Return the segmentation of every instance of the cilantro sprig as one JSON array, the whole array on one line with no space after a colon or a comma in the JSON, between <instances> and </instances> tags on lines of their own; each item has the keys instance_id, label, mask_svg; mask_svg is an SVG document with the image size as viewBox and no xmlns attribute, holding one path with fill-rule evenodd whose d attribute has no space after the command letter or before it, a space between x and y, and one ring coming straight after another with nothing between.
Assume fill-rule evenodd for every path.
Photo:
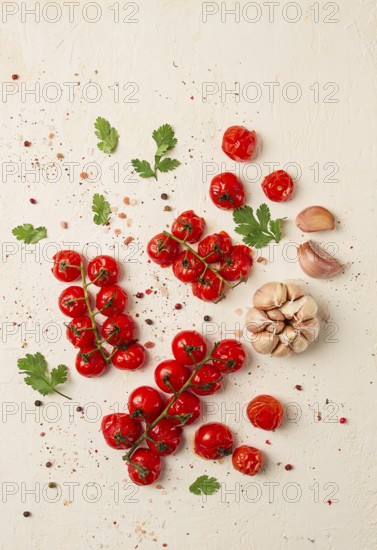
<instances>
[{"instance_id":1,"label":"cilantro sprig","mask_svg":"<svg viewBox=\"0 0 377 550\"><path fill-rule=\"evenodd\" d=\"M244 206L233 211L233 217L234 221L237 225L235 231L243 236L243 242L258 249L263 247L273 240L278 244L282 237L282 223L285 218L279 218L272 221L269 207L263 203L256 211L256 217L254 216L253 209L249 206Z\"/></svg>"},{"instance_id":2,"label":"cilantro sprig","mask_svg":"<svg viewBox=\"0 0 377 550\"><path fill-rule=\"evenodd\" d=\"M93 195L92 210L95 214L93 218L94 223L98 225L105 225L110 222L110 218L111 208L109 203L103 195L97 193Z\"/></svg>"},{"instance_id":3,"label":"cilantro sprig","mask_svg":"<svg viewBox=\"0 0 377 550\"><path fill-rule=\"evenodd\" d=\"M41 353L37 352L35 355L27 354L26 357L18 359L17 365L21 373L26 375L24 380L26 384L30 386L44 396L54 392L68 399L72 399L56 389L56 386L64 383L67 381L68 371L67 367L61 364L54 368L49 372L45 358Z\"/></svg>"},{"instance_id":4,"label":"cilantro sprig","mask_svg":"<svg viewBox=\"0 0 377 550\"><path fill-rule=\"evenodd\" d=\"M168 124L164 124L152 133L152 137L158 147L155 153L153 169L149 162L145 160L135 159L131 161L133 167L138 174L143 178L147 178L154 177L157 181L157 172L168 172L177 168L181 164L177 159L173 159L165 156L167 152L173 149L177 142L173 128Z\"/></svg>"},{"instance_id":5,"label":"cilantro sprig","mask_svg":"<svg viewBox=\"0 0 377 550\"><path fill-rule=\"evenodd\" d=\"M12 230L12 234L19 240L23 241L26 244L34 244L38 243L42 239L47 238L47 229L42 226L35 228L31 223L26 223L16 227Z\"/></svg>"},{"instance_id":6,"label":"cilantro sprig","mask_svg":"<svg viewBox=\"0 0 377 550\"><path fill-rule=\"evenodd\" d=\"M97 117L94 125L96 130L95 135L100 141L97 145L100 150L107 154L114 152L118 144L119 135L116 129L110 125L108 121L102 117Z\"/></svg>"},{"instance_id":7,"label":"cilantro sprig","mask_svg":"<svg viewBox=\"0 0 377 550\"><path fill-rule=\"evenodd\" d=\"M200 495L203 494L208 495L212 495L219 491L221 485L216 478L207 476L208 475L202 475L197 478L195 482L191 484L189 488L190 492L196 495Z\"/></svg>"}]
</instances>

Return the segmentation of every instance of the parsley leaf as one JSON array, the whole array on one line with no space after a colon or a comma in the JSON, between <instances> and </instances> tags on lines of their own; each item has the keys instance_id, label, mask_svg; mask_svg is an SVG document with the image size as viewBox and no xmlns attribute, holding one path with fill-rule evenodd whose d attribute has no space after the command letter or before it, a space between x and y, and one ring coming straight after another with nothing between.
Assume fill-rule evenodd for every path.
<instances>
[{"instance_id":1,"label":"parsley leaf","mask_svg":"<svg viewBox=\"0 0 377 550\"><path fill-rule=\"evenodd\" d=\"M45 358L41 353L37 352L35 355L27 354L26 357L18 359L18 367L21 373L26 375L24 380L27 385L29 385L44 396L52 392L57 393L70 400L71 398L63 394L54 388L58 385L67 381L67 374L68 370L66 366L61 364L57 367L52 369L51 373L48 372L47 365Z\"/></svg>"},{"instance_id":2,"label":"parsley leaf","mask_svg":"<svg viewBox=\"0 0 377 550\"><path fill-rule=\"evenodd\" d=\"M35 228L32 224L26 223L16 227L12 230L12 234L18 239L16 240L22 240L26 244L35 244L42 239L47 237L47 229L43 226Z\"/></svg>"},{"instance_id":3,"label":"parsley leaf","mask_svg":"<svg viewBox=\"0 0 377 550\"><path fill-rule=\"evenodd\" d=\"M103 195L96 193L93 197L92 210L95 214L93 218L94 223L98 225L106 225L110 220L110 214L111 210L110 205Z\"/></svg>"},{"instance_id":4,"label":"parsley leaf","mask_svg":"<svg viewBox=\"0 0 377 550\"><path fill-rule=\"evenodd\" d=\"M207 475L203 475L199 476L195 482L191 484L189 488L190 492L196 495L202 495L200 494L210 495L215 494L220 488L220 484L215 477L208 477Z\"/></svg>"},{"instance_id":5,"label":"parsley leaf","mask_svg":"<svg viewBox=\"0 0 377 550\"><path fill-rule=\"evenodd\" d=\"M96 131L95 134L100 141L97 145L100 150L107 154L111 153L116 149L119 139L119 135L116 129L110 125L108 121L102 117L97 117L94 127L95 126Z\"/></svg>"},{"instance_id":6,"label":"parsley leaf","mask_svg":"<svg viewBox=\"0 0 377 550\"><path fill-rule=\"evenodd\" d=\"M282 237L282 223L285 218L272 220L269 208L264 202L256 211L256 217L254 216L253 209L249 206L244 206L238 209L234 210L233 215L234 222L237 224L235 231L243 236L243 242L249 246L253 246L258 249L267 245L271 240L275 240L276 243L279 243Z\"/></svg>"},{"instance_id":7,"label":"parsley leaf","mask_svg":"<svg viewBox=\"0 0 377 550\"><path fill-rule=\"evenodd\" d=\"M167 152L174 148L177 142L173 128L168 124L164 124L152 133L152 137L157 145L157 149L155 153L155 160L153 168L149 162L145 160L135 159L131 161L132 165L137 173L143 178L154 177L157 181L157 172L168 172L177 168L181 163L176 159L172 159L168 157L162 158Z\"/></svg>"}]
</instances>

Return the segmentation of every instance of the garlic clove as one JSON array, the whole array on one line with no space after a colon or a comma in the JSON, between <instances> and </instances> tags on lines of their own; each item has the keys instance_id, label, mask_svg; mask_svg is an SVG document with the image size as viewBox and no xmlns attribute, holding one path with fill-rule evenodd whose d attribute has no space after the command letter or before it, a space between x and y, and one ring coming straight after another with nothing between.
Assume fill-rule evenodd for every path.
<instances>
[{"instance_id":1,"label":"garlic clove","mask_svg":"<svg viewBox=\"0 0 377 550\"><path fill-rule=\"evenodd\" d=\"M277 345L279 341L279 337L275 335L265 331L255 334L251 338L252 345L255 351L261 354L270 354L274 350Z\"/></svg>"},{"instance_id":2,"label":"garlic clove","mask_svg":"<svg viewBox=\"0 0 377 550\"><path fill-rule=\"evenodd\" d=\"M278 321L276 322L274 322L268 326L267 326L265 330L270 333L279 334L284 330L285 324L284 322Z\"/></svg>"},{"instance_id":3,"label":"garlic clove","mask_svg":"<svg viewBox=\"0 0 377 550\"><path fill-rule=\"evenodd\" d=\"M309 343L307 339L300 333L295 340L291 343L291 347L295 353L301 353L306 350L309 345Z\"/></svg>"},{"instance_id":4,"label":"garlic clove","mask_svg":"<svg viewBox=\"0 0 377 550\"><path fill-rule=\"evenodd\" d=\"M305 321L301 321L294 324L294 328L308 340L308 342L312 342L318 338L320 327L319 321L317 317L314 317Z\"/></svg>"},{"instance_id":5,"label":"garlic clove","mask_svg":"<svg viewBox=\"0 0 377 550\"><path fill-rule=\"evenodd\" d=\"M304 232L314 232L324 230L333 230L335 227L335 219L333 215L330 211L325 208L321 206L313 206L306 208L299 213L296 218L296 224L299 229Z\"/></svg>"},{"instance_id":6,"label":"garlic clove","mask_svg":"<svg viewBox=\"0 0 377 550\"><path fill-rule=\"evenodd\" d=\"M304 292L300 286L295 283L287 282L283 283L286 285L287 291L287 300L292 301L296 300L304 296Z\"/></svg>"},{"instance_id":7,"label":"garlic clove","mask_svg":"<svg viewBox=\"0 0 377 550\"><path fill-rule=\"evenodd\" d=\"M280 309L281 313L283 314L286 319L292 319L295 315L301 308L304 305L306 296L304 296L294 301L288 301L283 304Z\"/></svg>"},{"instance_id":8,"label":"garlic clove","mask_svg":"<svg viewBox=\"0 0 377 550\"><path fill-rule=\"evenodd\" d=\"M273 310L268 310L266 313L268 317L272 320L277 321L284 321L284 316L281 312L280 309L271 309Z\"/></svg>"},{"instance_id":9,"label":"garlic clove","mask_svg":"<svg viewBox=\"0 0 377 550\"><path fill-rule=\"evenodd\" d=\"M312 318L317 314L318 308L317 304L313 298L309 295L305 295L305 300L302 306L299 311L295 314L295 318L300 321L305 321Z\"/></svg>"},{"instance_id":10,"label":"garlic clove","mask_svg":"<svg viewBox=\"0 0 377 550\"><path fill-rule=\"evenodd\" d=\"M288 345L281 343L279 343L272 353L273 356L282 358L283 357L288 357L292 354L292 350Z\"/></svg>"},{"instance_id":11,"label":"garlic clove","mask_svg":"<svg viewBox=\"0 0 377 550\"><path fill-rule=\"evenodd\" d=\"M299 259L299 263L303 271L310 277L322 279L327 279L335 275L341 271L343 267L338 261L338 260L328 253L315 242L310 240L299 246L298 251Z\"/></svg>"},{"instance_id":12,"label":"garlic clove","mask_svg":"<svg viewBox=\"0 0 377 550\"><path fill-rule=\"evenodd\" d=\"M295 340L297 336L297 332L292 326L288 325L287 325L279 336L280 342L286 345L288 345Z\"/></svg>"},{"instance_id":13,"label":"garlic clove","mask_svg":"<svg viewBox=\"0 0 377 550\"><path fill-rule=\"evenodd\" d=\"M283 283L275 282L270 282L261 286L254 294L253 299L253 303L254 307L264 310L274 309L281 306L286 300L287 291L286 287Z\"/></svg>"},{"instance_id":14,"label":"garlic clove","mask_svg":"<svg viewBox=\"0 0 377 550\"><path fill-rule=\"evenodd\" d=\"M263 331L273 322L267 316L265 312L255 308L250 308L245 318L246 328L249 332L254 333L258 333Z\"/></svg>"}]
</instances>

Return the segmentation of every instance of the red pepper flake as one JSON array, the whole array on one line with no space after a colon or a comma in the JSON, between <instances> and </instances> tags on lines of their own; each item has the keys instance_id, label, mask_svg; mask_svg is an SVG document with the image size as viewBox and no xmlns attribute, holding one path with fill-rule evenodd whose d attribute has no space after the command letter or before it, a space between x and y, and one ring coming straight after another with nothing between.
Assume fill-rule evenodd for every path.
<instances>
[{"instance_id":1,"label":"red pepper flake","mask_svg":"<svg viewBox=\"0 0 377 550\"><path fill-rule=\"evenodd\" d=\"M128 197L124 197L123 202L125 205L129 205L130 203L130 198Z\"/></svg>"},{"instance_id":2,"label":"red pepper flake","mask_svg":"<svg viewBox=\"0 0 377 550\"><path fill-rule=\"evenodd\" d=\"M130 236L125 239L124 240L124 244L127 246L135 239L131 236Z\"/></svg>"},{"instance_id":3,"label":"red pepper flake","mask_svg":"<svg viewBox=\"0 0 377 550\"><path fill-rule=\"evenodd\" d=\"M175 304L174 308L177 310L183 309L181 308L183 307L182 304L178 303L176 304Z\"/></svg>"},{"instance_id":4,"label":"red pepper flake","mask_svg":"<svg viewBox=\"0 0 377 550\"><path fill-rule=\"evenodd\" d=\"M258 262L256 263L261 263L265 264L267 263L267 259L263 257L258 257L256 261Z\"/></svg>"},{"instance_id":5,"label":"red pepper flake","mask_svg":"<svg viewBox=\"0 0 377 550\"><path fill-rule=\"evenodd\" d=\"M193 100L194 100L194 96L191 96L190 99Z\"/></svg>"},{"instance_id":6,"label":"red pepper flake","mask_svg":"<svg viewBox=\"0 0 377 550\"><path fill-rule=\"evenodd\" d=\"M300 385L296 385L295 388L296 390L301 391L302 391L302 386Z\"/></svg>"},{"instance_id":7,"label":"red pepper flake","mask_svg":"<svg viewBox=\"0 0 377 550\"><path fill-rule=\"evenodd\" d=\"M115 521L113 521L113 525L116 525L118 523Z\"/></svg>"},{"instance_id":8,"label":"red pepper flake","mask_svg":"<svg viewBox=\"0 0 377 550\"><path fill-rule=\"evenodd\" d=\"M342 424L346 423L347 421L345 417L341 417L343 418L340 418L339 422Z\"/></svg>"},{"instance_id":9,"label":"red pepper flake","mask_svg":"<svg viewBox=\"0 0 377 550\"><path fill-rule=\"evenodd\" d=\"M122 212L118 214L118 217L121 219L125 219L127 218L127 214L126 214Z\"/></svg>"},{"instance_id":10,"label":"red pepper flake","mask_svg":"<svg viewBox=\"0 0 377 550\"><path fill-rule=\"evenodd\" d=\"M157 489L163 489L163 486L160 484L158 484L154 487Z\"/></svg>"},{"instance_id":11,"label":"red pepper flake","mask_svg":"<svg viewBox=\"0 0 377 550\"><path fill-rule=\"evenodd\" d=\"M155 347L155 343L149 341L145 343L144 346L145 348L150 349L154 347Z\"/></svg>"},{"instance_id":12,"label":"red pepper flake","mask_svg":"<svg viewBox=\"0 0 377 550\"><path fill-rule=\"evenodd\" d=\"M326 502L330 505L333 503L331 502L333 501L329 500Z\"/></svg>"},{"instance_id":13,"label":"red pepper flake","mask_svg":"<svg viewBox=\"0 0 377 550\"><path fill-rule=\"evenodd\" d=\"M24 141L24 145L25 147L29 147L31 146L31 142L27 140Z\"/></svg>"},{"instance_id":14,"label":"red pepper flake","mask_svg":"<svg viewBox=\"0 0 377 550\"><path fill-rule=\"evenodd\" d=\"M144 297L144 293L140 292L137 292L135 296L140 299Z\"/></svg>"},{"instance_id":15,"label":"red pepper flake","mask_svg":"<svg viewBox=\"0 0 377 550\"><path fill-rule=\"evenodd\" d=\"M286 464L288 465L285 465L285 470L289 471L294 467L290 464Z\"/></svg>"},{"instance_id":16,"label":"red pepper flake","mask_svg":"<svg viewBox=\"0 0 377 550\"><path fill-rule=\"evenodd\" d=\"M40 435L42 437L46 436L45 435L45 432L41 432Z\"/></svg>"},{"instance_id":17,"label":"red pepper flake","mask_svg":"<svg viewBox=\"0 0 377 550\"><path fill-rule=\"evenodd\" d=\"M80 175L80 179L88 179L89 176L87 172L81 172Z\"/></svg>"},{"instance_id":18,"label":"red pepper flake","mask_svg":"<svg viewBox=\"0 0 377 550\"><path fill-rule=\"evenodd\" d=\"M68 223L66 221L62 221L61 220L60 225L63 229L67 229L68 227Z\"/></svg>"},{"instance_id":19,"label":"red pepper flake","mask_svg":"<svg viewBox=\"0 0 377 550\"><path fill-rule=\"evenodd\" d=\"M48 139L53 139L54 137L54 133L50 133L48 137L50 138Z\"/></svg>"},{"instance_id":20,"label":"red pepper flake","mask_svg":"<svg viewBox=\"0 0 377 550\"><path fill-rule=\"evenodd\" d=\"M29 201L31 204L36 204L37 203L36 199L32 198L30 198Z\"/></svg>"},{"instance_id":21,"label":"red pepper flake","mask_svg":"<svg viewBox=\"0 0 377 550\"><path fill-rule=\"evenodd\" d=\"M118 236L119 235L121 234L121 230L119 229L115 229L114 232L114 234Z\"/></svg>"},{"instance_id":22,"label":"red pepper flake","mask_svg":"<svg viewBox=\"0 0 377 550\"><path fill-rule=\"evenodd\" d=\"M148 295L152 294L152 289L149 289L145 290L145 293Z\"/></svg>"},{"instance_id":23,"label":"red pepper flake","mask_svg":"<svg viewBox=\"0 0 377 550\"><path fill-rule=\"evenodd\" d=\"M12 80L17 80L19 79L19 75L17 74L12 74L11 76Z\"/></svg>"},{"instance_id":24,"label":"red pepper flake","mask_svg":"<svg viewBox=\"0 0 377 550\"><path fill-rule=\"evenodd\" d=\"M265 442L267 445L271 445L271 444L270 440L266 440Z\"/></svg>"}]
</instances>

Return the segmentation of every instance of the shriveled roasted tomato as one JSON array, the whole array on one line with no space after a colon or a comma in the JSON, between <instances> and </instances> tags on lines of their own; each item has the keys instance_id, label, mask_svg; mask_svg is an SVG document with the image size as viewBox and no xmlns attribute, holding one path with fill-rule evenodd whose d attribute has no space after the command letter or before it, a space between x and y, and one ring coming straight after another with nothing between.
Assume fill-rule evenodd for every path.
<instances>
[{"instance_id":1,"label":"shriveled roasted tomato","mask_svg":"<svg viewBox=\"0 0 377 550\"><path fill-rule=\"evenodd\" d=\"M148 439L147 443L152 452L161 456L169 455L175 451L179 445L182 431L180 427L176 426L167 419L163 418L149 431L149 436L152 440Z\"/></svg>"},{"instance_id":2,"label":"shriveled roasted tomato","mask_svg":"<svg viewBox=\"0 0 377 550\"><path fill-rule=\"evenodd\" d=\"M219 371L226 374L237 371L242 368L246 360L246 353L241 343L233 339L227 339L221 341L212 354L213 359L213 363Z\"/></svg>"},{"instance_id":3,"label":"shriveled roasted tomato","mask_svg":"<svg viewBox=\"0 0 377 550\"><path fill-rule=\"evenodd\" d=\"M188 391L184 391L173 403L168 410L168 418L171 423L180 426L186 426L191 424L197 420L201 413L201 403L199 397ZM174 396L169 399L167 406L175 399Z\"/></svg>"},{"instance_id":4,"label":"shriveled roasted tomato","mask_svg":"<svg viewBox=\"0 0 377 550\"><path fill-rule=\"evenodd\" d=\"M192 289L193 295L204 301L218 302L222 298L225 290L223 281L211 271L207 270L203 277L201 275L200 279L192 284Z\"/></svg>"},{"instance_id":5,"label":"shriveled roasted tomato","mask_svg":"<svg viewBox=\"0 0 377 550\"><path fill-rule=\"evenodd\" d=\"M189 371L184 365L184 364L176 360L165 360L156 367L154 377L156 383L160 389L167 393L173 393L178 392L189 378Z\"/></svg>"},{"instance_id":6,"label":"shriveled roasted tomato","mask_svg":"<svg viewBox=\"0 0 377 550\"><path fill-rule=\"evenodd\" d=\"M173 271L175 276L181 281L185 283L191 283L197 281L204 270L205 266L192 252L188 251L183 251L176 259L173 264Z\"/></svg>"},{"instance_id":7,"label":"shriveled roasted tomato","mask_svg":"<svg viewBox=\"0 0 377 550\"><path fill-rule=\"evenodd\" d=\"M107 285L109 286L102 287L98 293L96 299L96 306L99 312L103 315L109 317L122 313L127 306L128 298L127 294L120 286L116 285Z\"/></svg>"},{"instance_id":8,"label":"shriveled roasted tomato","mask_svg":"<svg viewBox=\"0 0 377 550\"><path fill-rule=\"evenodd\" d=\"M234 468L244 474L249 476L253 476L257 474L263 467L264 462L264 458L262 452L256 448L245 445L242 445L234 450L232 457L232 464Z\"/></svg>"},{"instance_id":9,"label":"shriveled roasted tomato","mask_svg":"<svg viewBox=\"0 0 377 550\"><path fill-rule=\"evenodd\" d=\"M87 316L82 316L72 319L67 326L66 335L68 340L72 343L74 347L80 348L89 346L95 343L95 334L93 328L91 319Z\"/></svg>"},{"instance_id":10,"label":"shriveled roasted tomato","mask_svg":"<svg viewBox=\"0 0 377 550\"><path fill-rule=\"evenodd\" d=\"M194 449L196 454L206 459L219 459L225 456L232 454L233 442L233 438L232 433L226 425L219 423L209 423L201 426L195 434L194 443Z\"/></svg>"},{"instance_id":11,"label":"shriveled roasted tomato","mask_svg":"<svg viewBox=\"0 0 377 550\"><path fill-rule=\"evenodd\" d=\"M172 234L178 238L185 241L189 243L195 243L199 241L205 229L206 224L204 218L200 217L192 210L188 210L180 214L177 219L173 222L172 229Z\"/></svg>"},{"instance_id":12,"label":"shriveled roasted tomato","mask_svg":"<svg viewBox=\"0 0 377 550\"><path fill-rule=\"evenodd\" d=\"M279 170L272 173L265 177L261 185L263 190L265 194L271 201L278 202L282 202L288 200L292 195L294 191L294 184L292 179L288 173L283 170Z\"/></svg>"},{"instance_id":13,"label":"shriveled roasted tomato","mask_svg":"<svg viewBox=\"0 0 377 550\"><path fill-rule=\"evenodd\" d=\"M112 357L112 361L115 367L122 370L135 370L140 368L144 365L146 358L146 350L141 344L137 343L131 343L131 344L117 350Z\"/></svg>"},{"instance_id":14,"label":"shriveled roasted tomato","mask_svg":"<svg viewBox=\"0 0 377 550\"><path fill-rule=\"evenodd\" d=\"M246 254L245 252L246 246L242 245L237 245L232 247L230 253L223 256L221 266L219 272L225 279L231 282L247 278L251 269L253 261L251 251L249 248L250 253Z\"/></svg>"},{"instance_id":15,"label":"shriveled roasted tomato","mask_svg":"<svg viewBox=\"0 0 377 550\"><path fill-rule=\"evenodd\" d=\"M200 369L194 376L191 383L190 388L194 393L201 396L205 395L209 395L213 394L221 389L222 385L222 374L216 367L209 363L203 365Z\"/></svg>"},{"instance_id":16,"label":"shriveled roasted tomato","mask_svg":"<svg viewBox=\"0 0 377 550\"><path fill-rule=\"evenodd\" d=\"M257 143L256 132L247 130L244 126L235 125L228 128L223 135L222 145L222 149L225 154L233 160L238 161L249 161L253 156Z\"/></svg>"},{"instance_id":17,"label":"shriveled roasted tomato","mask_svg":"<svg viewBox=\"0 0 377 550\"><path fill-rule=\"evenodd\" d=\"M129 414L123 413L116 413L114 414L110 414L103 417L101 423L101 431L108 445L115 449L130 449L142 433L142 428L140 422L132 418Z\"/></svg>"},{"instance_id":18,"label":"shriveled roasted tomato","mask_svg":"<svg viewBox=\"0 0 377 550\"><path fill-rule=\"evenodd\" d=\"M203 360L206 354L207 347L204 339L199 332L192 330L185 330L176 334L172 342L172 351L176 360L186 365L193 365Z\"/></svg>"},{"instance_id":19,"label":"shriveled roasted tomato","mask_svg":"<svg viewBox=\"0 0 377 550\"><path fill-rule=\"evenodd\" d=\"M117 283L120 275L120 271L119 266L115 260L111 256L105 255L100 255L91 260L88 265L88 276L91 282L93 282L96 286L101 287L108 285L112 285Z\"/></svg>"},{"instance_id":20,"label":"shriveled roasted tomato","mask_svg":"<svg viewBox=\"0 0 377 550\"><path fill-rule=\"evenodd\" d=\"M129 315L123 314L119 314L105 320L102 326L102 336L108 343L115 346L130 343L135 340L138 330L137 326Z\"/></svg>"},{"instance_id":21,"label":"shriveled roasted tomato","mask_svg":"<svg viewBox=\"0 0 377 550\"><path fill-rule=\"evenodd\" d=\"M180 244L170 237L160 233L153 237L148 243L147 248L147 252L150 258L156 263L162 267L168 267L172 264L179 254L180 248Z\"/></svg>"},{"instance_id":22,"label":"shriveled roasted tomato","mask_svg":"<svg viewBox=\"0 0 377 550\"><path fill-rule=\"evenodd\" d=\"M246 195L243 183L233 173L225 172L215 176L212 180L210 186L210 196L212 201L218 208L226 210L233 210L244 205L246 201Z\"/></svg>"},{"instance_id":23,"label":"shriveled roasted tomato","mask_svg":"<svg viewBox=\"0 0 377 550\"><path fill-rule=\"evenodd\" d=\"M59 297L58 302L59 307L63 314L73 318L76 317L80 317L87 312L87 306L84 297L84 291L82 287L78 286L70 286L62 291Z\"/></svg>"},{"instance_id":24,"label":"shriveled roasted tomato","mask_svg":"<svg viewBox=\"0 0 377 550\"><path fill-rule=\"evenodd\" d=\"M81 273L80 267L83 261L79 253L69 250L65 250L59 252L53 256L54 264L51 270L54 276L59 280L65 282L71 282L76 280L80 277Z\"/></svg>"},{"instance_id":25,"label":"shriveled roasted tomato","mask_svg":"<svg viewBox=\"0 0 377 550\"><path fill-rule=\"evenodd\" d=\"M164 407L164 401L159 391L152 387L148 386L141 386L132 391L128 400L128 409L132 417L139 420L144 420L148 423L153 422L161 413Z\"/></svg>"},{"instance_id":26,"label":"shriveled roasted tomato","mask_svg":"<svg viewBox=\"0 0 377 550\"><path fill-rule=\"evenodd\" d=\"M75 365L78 372L82 375L89 378L96 377L102 375L105 371L108 364L100 350L99 350L94 346L90 346L81 349L79 354L77 355ZM107 356L106 352L103 353Z\"/></svg>"},{"instance_id":27,"label":"shriveled roasted tomato","mask_svg":"<svg viewBox=\"0 0 377 550\"><path fill-rule=\"evenodd\" d=\"M149 449L143 448L137 448L131 457L132 463L127 463L128 473L133 482L138 485L149 485L158 479L162 469L162 465L160 457Z\"/></svg>"},{"instance_id":28,"label":"shriveled roasted tomato","mask_svg":"<svg viewBox=\"0 0 377 550\"><path fill-rule=\"evenodd\" d=\"M282 424L283 420L283 407L279 400L269 395L259 395L250 401L246 410L248 418L254 427L260 428L266 430L274 430Z\"/></svg>"},{"instance_id":29,"label":"shriveled roasted tomato","mask_svg":"<svg viewBox=\"0 0 377 550\"><path fill-rule=\"evenodd\" d=\"M220 233L207 236L199 243L198 247L198 251L199 255L205 259L207 263L215 263L221 261L223 255L227 254L231 251L232 245L231 238L226 232L222 231Z\"/></svg>"}]
</instances>

